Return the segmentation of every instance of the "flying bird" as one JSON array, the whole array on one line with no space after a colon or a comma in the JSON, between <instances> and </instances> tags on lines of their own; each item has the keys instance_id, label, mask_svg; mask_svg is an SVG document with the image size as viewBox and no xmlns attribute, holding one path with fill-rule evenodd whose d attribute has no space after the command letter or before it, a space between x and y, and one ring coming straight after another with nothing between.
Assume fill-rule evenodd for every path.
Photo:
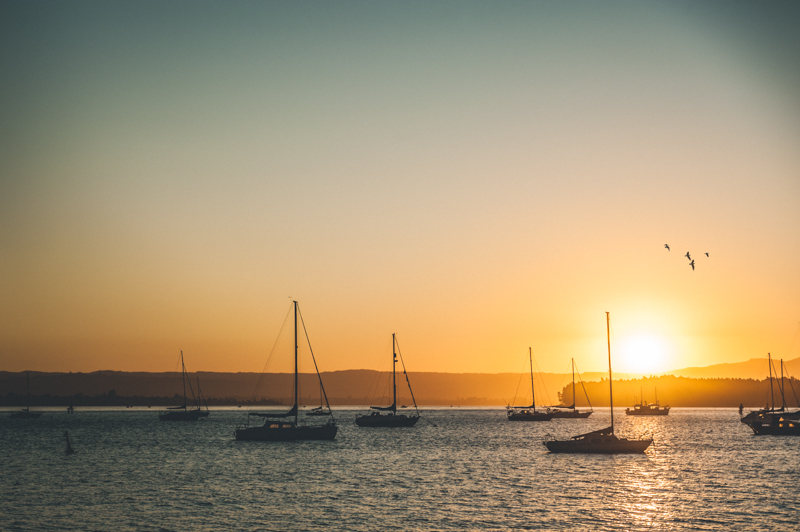
<instances>
[{"instance_id":1,"label":"flying bird","mask_svg":"<svg viewBox=\"0 0 800 532\"><path fill-rule=\"evenodd\" d=\"M693 259L690 264L694 272L695 266L695 262Z\"/></svg>"},{"instance_id":2,"label":"flying bird","mask_svg":"<svg viewBox=\"0 0 800 532\"><path fill-rule=\"evenodd\" d=\"M709 253L706 252L705 254L708 258L709 257Z\"/></svg>"},{"instance_id":3,"label":"flying bird","mask_svg":"<svg viewBox=\"0 0 800 532\"><path fill-rule=\"evenodd\" d=\"M690 254L691 253L687 251L686 255L684 256L686 257L690 260L692 260Z\"/></svg>"},{"instance_id":4,"label":"flying bird","mask_svg":"<svg viewBox=\"0 0 800 532\"><path fill-rule=\"evenodd\" d=\"M668 244L665 244L664 246L669 252L670 250L670 248Z\"/></svg>"}]
</instances>

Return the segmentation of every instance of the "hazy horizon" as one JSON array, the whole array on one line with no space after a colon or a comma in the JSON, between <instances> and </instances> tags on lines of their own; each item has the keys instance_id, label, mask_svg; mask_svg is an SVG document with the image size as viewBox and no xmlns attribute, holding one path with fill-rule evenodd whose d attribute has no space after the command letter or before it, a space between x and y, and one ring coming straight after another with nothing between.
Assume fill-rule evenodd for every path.
<instances>
[{"instance_id":1,"label":"hazy horizon","mask_svg":"<svg viewBox=\"0 0 800 532\"><path fill-rule=\"evenodd\" d=\"M397 332L409 371L519 373L531 345L541 371L566 373L573 356L582 372L606 370L606 311L610 311L615 372L644 373L773 357L800 357L800 238L800 4L790 3L605 2L601 4L492 2L215 3L216 2L3 2L0 9L0 368L11 371L172 371L181 349L192 371L261 371L294 298L299 301L321 371L384 367L392 332Z\"/></svg>"}]
</instances>

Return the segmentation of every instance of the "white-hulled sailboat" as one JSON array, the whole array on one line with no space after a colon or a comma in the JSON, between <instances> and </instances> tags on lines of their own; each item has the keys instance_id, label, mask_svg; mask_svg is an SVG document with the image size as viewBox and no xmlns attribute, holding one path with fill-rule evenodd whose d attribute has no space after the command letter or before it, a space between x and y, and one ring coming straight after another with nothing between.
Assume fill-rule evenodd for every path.
<instances>
[{"instance_id":1,"label":"white-hulled sailboat","mask_svg":"<svg viewBox=\"0 0 800 532\"><path fill-rule=\"evenodd\" d=\"M546 439L543 444L550 452L559 453L590 453L607 454L642 453L653 443L653 439L630 439L617 437L614 433L613 398L613 385L611 363L610 332L610 315L606 311L607 320L608 357L609 365L609 386L611 418L611 427L575 436L567 440Z\"/></svg>"}]
</instances>

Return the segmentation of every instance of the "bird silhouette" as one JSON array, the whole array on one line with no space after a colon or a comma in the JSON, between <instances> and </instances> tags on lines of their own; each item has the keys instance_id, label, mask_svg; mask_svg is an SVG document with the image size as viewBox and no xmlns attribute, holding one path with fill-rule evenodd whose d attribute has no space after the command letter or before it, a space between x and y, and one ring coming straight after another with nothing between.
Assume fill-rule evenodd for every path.
<instances>
[{"instance_id":1,"label":"bird silhouette","mask_svg":"<svg viewBox=\"0 0 800 532\"><path fill-rule=\"evenodd\" d=\"M693 259L690 264L694 272L695 266L695 262Z\"/></svg>"},{"instance_id":2,"label":"bird silhouette","mask_svg":"<svg viewBox=\"0 0 800 532\"><path fill-rule=\"evenodd\" d=\"M670 248L668 244L665 244L664 246L669 252L670 250Z\"/></svg>"},{"instance_id":3,"label":"bird silhouette","mask_svg":"<svg viewBox=\"0 0 800 532\"><path fill-rule=\"evenodd\" d=\"M705 254L708 258L709 257L709 253L706 252Z\"/></svg>"},{"instance_id":4,"label":"bird silhouette","mask_svg":"<svg viewBox=\"0 0 800 532\"><path fill-rule=\"evenodd\" d=\"M684 256L686 257L690 260L692 260L690 254L691 253L687 251L686 255Z\"/></svg>"}]
</instances>

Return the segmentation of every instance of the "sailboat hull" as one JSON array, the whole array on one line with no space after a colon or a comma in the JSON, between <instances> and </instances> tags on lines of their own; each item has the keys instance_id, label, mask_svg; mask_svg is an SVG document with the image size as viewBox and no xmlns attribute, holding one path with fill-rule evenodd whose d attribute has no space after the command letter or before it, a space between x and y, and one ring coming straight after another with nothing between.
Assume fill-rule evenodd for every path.
<instances>
[{"instance_id":1,"label":"sailboat hull","mask_svg":"<svg viewBox=\"0 0 800 532\"><path fill-rule=\"evenodd\" d=\"M589 417L593 412L591 411L586 412L574 411L553 411L553 419L584 419Z\"/></svg>"},{"instance_id":2,"label":"sailboat hull","mask_svg":"<svg viewBox=\"0 0 800 532\"><path fill-rule=\"evenodd\" d=\"M740 420L741 422L749 426L756 435L785 435L796 436L800 435L800 411L796 412L752 412Z\"/></svg>"},{"instance_id":3,"label":"sailboat hull","mask_svg":"<svg viewBox=\"0 0 800 532\"><path fill-rule=\"evenodd\" d=\"M636 408L634 409L626 408L625 413L630 416L664 416L669 415L670 407L664 407L662 408L656 407L652 408Z\"/></svg>"},{"instance_id":4,"label":"sailboat hull","mask_svg":"<svg viewBox=\"0 0 800 532\"><path fill-rule=\"evenodd\" d=\"M319 426L285 426L279 423L271 423L270 422L260 427L248 427L236 429L235 434L236 439L242 441L289 441L312 440L334 440L338 430L337 426L332 424Z\"/></svg>"},{"instance_id":5,"label":"sailboat hull","mask_svg":"<svg viewBox=\"0 0 800 532\"><path fill-rule=\"evenodd\" d=\"M644 440L631 440L613 437L609 438L600 438L573 440L551 440L543 442L545 446L550 452L557 453L588 454L629 454L644 453L647 448L652 444L652 439Z\"/></svg>"},{"instance_id":6,"label":"sailboat hull","mask_svg":"<svg viewBox=\"0 0 800 532\"><path fill-rule=\"evenodd\" d=\"M411 427L415 425L419 419L419 416L408 416L403 414L391 415L371 414L373 415L365 415L357 416L355 420L356 424L361 427Z\"/></svg>"},{"instance_id":7,"label":"sailboat hull","mask_svg":"<svg viewBox=\"0 0 800 532\"><path fill-rule=\"evenodd\" d=\"M551 412L541 412L521 411L523 412L508 411L507 416L509 421L550 421L555 415Z\"/></svg>"},{"instance_id":8,"label":"sailboat hull","mask_svg":"<svg viewBox=\"0 0 800 532\"><path fill-rule=\"evenodd\" d=\"M800 436L800 424L795 422L786 420L785 422L770 424L764 424L764 425L756 423L751 424L750 427L756 435L777 435Z\"/></svg>"}]
</instances>

